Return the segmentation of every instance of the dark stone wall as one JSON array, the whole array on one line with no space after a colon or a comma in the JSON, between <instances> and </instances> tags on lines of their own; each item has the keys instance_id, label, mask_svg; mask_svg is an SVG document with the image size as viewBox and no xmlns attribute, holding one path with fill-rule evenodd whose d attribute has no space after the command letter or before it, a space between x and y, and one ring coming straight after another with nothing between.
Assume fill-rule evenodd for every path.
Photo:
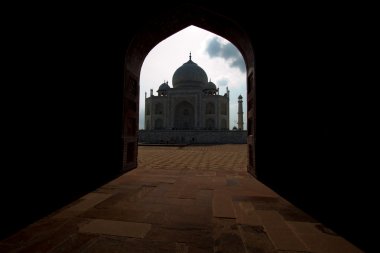
<instances>
[{"instance_id":1,"label":"dark stone wall","mask_svg":"<svg viewBox=\"0 0 380 253\"><path fill-rule=\"evenodd\" d=\"M81 8L70 6L53 6L42 9L36 6L22 5L8 10L10 16L4 42L6 69L3 84L4 107L6 114L2 121L5 128L3 132L3 156L0 175L1 182L0 237L5 236L85 194L118 175L121 168L122 156L121 146L122 100L125 48L131 37L120 25L122 17L115 18L107 17L105 9L96 13L91 7Z\"/></svg>"},{"instance_id":2,"label":"dark stone wall","mask_svg":"<svg viewBox=\"0 0 380 253\"><path fill-rule=\"evenodd\" d=\"M338 8L322 6L295 13L286 7L284 12L272 8L266 18L267 22L261 26L263 19L257 19L256 30L251 30L255 51L257 82L257 141L256 154L258 178L293 203L356 245L369 252L374 240L374 235L367 230L376 216L372 207L374 190L373 152L366 143L373 138L372 115L370 94L372 89L364 68L365 60L360 57L364 56L362 41L364 31L360 30L357 17L342 13Z\"/></svg>"},{"instance_id":3,"label":"dark stone wall","mask_svg":"<svg viewBox=\"0 0 380 253\"><path fill-rule=\"evenodd\" d=\"M1 172L1 237L7 235L60 207L118 175L122 165L122 97L125 53L134 33L157 16L171 15L169 5L160 2L148 9L142 6L110 8L104 5L70 6L28 6L9 8L12 19L8 19L3 38L4 59L7 63L2 81L5 111L2 116L4 156ZM372 241L370 232L363 233L375 218L371 206L374 200L372 180L376 166L369 162L373 155L365 142L372 137L368 116L371 109L367 97L373 87L366 81L360 57L366 46L361 41L363 34L357 19L338 8L331 6L291 6L287 5L270 7L235 5L201 5L201 9L231 19L248 32L253 44L255 56L257 95L257 143L256 154L258 178L295 204L358 246L368 250Z\"/></svg>"}]
</instances>

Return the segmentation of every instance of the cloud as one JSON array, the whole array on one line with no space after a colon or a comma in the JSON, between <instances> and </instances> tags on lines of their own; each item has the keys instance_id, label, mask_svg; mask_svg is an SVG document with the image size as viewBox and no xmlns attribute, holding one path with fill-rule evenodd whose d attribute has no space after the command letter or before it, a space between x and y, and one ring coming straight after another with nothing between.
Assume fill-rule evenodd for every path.
<instances>
[{"instance_id":1,"label":"cloud","mask_svg":"<svg viewBox=\"0 0 380 253\"><path fill-rule=\"evenodd\" d=\"M206 52L211 58L218 57L222 58L228 61L231 68L238 68L243 73L246 69L245 63L239 51L232 43L228 42L227 44L223 44L221 39L217 37L213 37L208 43L206 47Z\"/></svg>"},{"instance_id":2,"label":"cloud","mask_svg":"<svg viewBox=\"0 0 380 253\"><path fill-rule=\"evenodd\" d=\"M222 45L217 37L214 37L214 38L210 40L207 46L206 50L208 54L211 58L215 57L219 57L221 53L222 49Z\"/></svg>"},{"instance_id":3,"label":"cloud","mask_svg":"<svg viewBox=\"0 0 380 253\"><path fill-rule=\"evenodd\" d=\"M245 62L244 62L242 58L238 58L236 59L231 63L230 64L231 67L236 67L240 69L240 71L244 73L246 70Z\"/></svg>"},{"instance_id":4,"label":"cloud","mask_svg":"<svg viewBox=\"0 0 380 253\"><path fill-rule=\"evenodd\" d=\"M218 79L216 83L218 86L222 87L227 86L228 82L229 84L229 79L227 78L220 78L222 79Z\"/></svg>"},{"instance_id":5,"label":"cloud","mask_svg":"<svg viewBox=\"0 0 380 253\"><path fill-rule=\"evenodd\" d=\"M223 58L228 59L232 58L232 59L240 57L240 54L236 47L233 44L229 43L221 46L222 48L221 54Z\"/></svg>"}]
</instances>

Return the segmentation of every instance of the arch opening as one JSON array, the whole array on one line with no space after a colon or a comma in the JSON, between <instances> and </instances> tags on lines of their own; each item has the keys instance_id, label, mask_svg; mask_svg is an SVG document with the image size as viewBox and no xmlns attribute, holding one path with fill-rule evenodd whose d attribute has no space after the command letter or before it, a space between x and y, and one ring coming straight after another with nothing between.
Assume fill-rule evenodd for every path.
<instances>
[{"instance_id":1,"label":"arch opening","mask_svg":"<svg viewBox=\"0 0 380 253\"><path fill-rule=\"evenodd\" d=\"M242 29L223 17L214 15L206 10L202 10L190 5L190 9L195 8L194 11L195 16L185 16L185 20L180 20L174 25L166 17L179 17L182 11L171 13L165 17L159 17L164 19L161 23L153 24L150 36L152 39L148 40L145 33L138 34L127 50L126 57L126 91L130 90L128 87L131 83L131 79L137 81L141 73L141 68L145 58L153 47L170 35L183 29L191 24L221 36L227 39L237 47L244 59L246 72L245 76L247 89L246 93L247 102L252 104L247 111L246 116L246 121L252 129L248 129L247 145L248 145L247 151L252 153L248 162L248 171L255 176L255 159L254 150L255 140L254 136L255 128L254 116L255 112L255 105L254 68L252 44L249 38ZM170 126L167 125L163 127L188 129L190 127L202 127L193 117L199 112L197 107L182 104L184 105L174 108L172 106L164 110L173 110L175 115L180 115L186 118L182 123L177 122ZM129 142L133 142L137 150L138 130L132 135L128 135L124 130L124 146ZM230 125L226 119L219 119L213 123L219 128L225 129L225 125ZM123 166L126 170L137 167L137 156L134 164L126 164L125 161ZM207 18L200 23L196 16L207 13ZM139 96L133 98L135 103L139 103ZM213 93L205 92L211 96L217 92ZM220 112L226 113L224 109L220 109ZM229 30L224 28L229 26ZM127 120L125 116L125 125ZM138 114L137 110L134 114ZM138 121L134 122L138 125ZM186 12L190 11L187 8ZM139 86L138 91L141 91Z\"/></svg>"},{"instance_id":2,"label":"arch opening","mask_svg":"<svg viewBox=\"0 0 380 253\"><path fill-rule=\"evenodd\" d=\"M206 114L215 114L215 107L214 103L210 102L209 101L206 105Z\"/></svg>"},{"instance_id":3,"label":"arch opening","mask_svg":"<svg viewBox=\"0 0 380 253\"><path fill-rule=\"evenodd\" d=\"M173 122L175 131L176 130L183 130L194 129L195 125L195 117L194 106L190 103L186 101L181 101L175 108L175 117Z\"/></svg>"}]
</instances>

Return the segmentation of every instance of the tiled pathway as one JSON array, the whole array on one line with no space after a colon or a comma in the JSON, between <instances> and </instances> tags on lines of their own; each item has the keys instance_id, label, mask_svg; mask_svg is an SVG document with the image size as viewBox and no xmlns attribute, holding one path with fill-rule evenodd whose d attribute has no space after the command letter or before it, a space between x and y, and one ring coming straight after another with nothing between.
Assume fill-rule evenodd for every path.
<instances>
[{"instance_id":1,"label":"tiled pathway","mask_svg":"<svg viewBox=\"0 0 380 253\"><path fill-rule=\"evenodd\" d=\"M233 253L246 252L280 252L284 253L297 252L361 252L350 243L287 202L271 190L246 173L246 145L219 145L213 146L163 147L139 146L139 165L137 169L123 175L65 207L0 242L0 252L47 252L51 253L76 252L94 253L99 252L115 253L120 252L169 252L188 253L229 252Z\"/></svg>"}]
</instances>

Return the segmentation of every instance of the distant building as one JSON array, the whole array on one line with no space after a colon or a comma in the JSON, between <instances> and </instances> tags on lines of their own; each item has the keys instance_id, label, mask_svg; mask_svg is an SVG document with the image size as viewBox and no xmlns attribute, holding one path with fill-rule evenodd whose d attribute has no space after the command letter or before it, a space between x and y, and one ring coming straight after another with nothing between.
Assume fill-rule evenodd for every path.
<instances>
[{"instance_id":1,"label":"distant building","mask_svg":"<svg viewBox=\"0 0 380 253\"><path fill-rule=\"evenodd\" d=\"M149 97L145 99L145 130L229 130L229 92L227 87L227 92L223 95L219 95L219 90L213 82L209 81L206 72L194 62L191 59L190 53L189 61L185 63L175 71L172 80L172 89L167 82L162 83L157 90L158 95L154 97L152 89Z\"/></svg>"},{"instance_id":2,"label":"distant building","mask_svg":"<svg viewBox=\"0 0 380 253\"><path fill-rule=\"evenodd\" d=\"M150 96L145 95L145 130L139 130L139 141L146 143L246 143L246 131L229 131L229 103L230 93L227 87L225 95L219 95L219 89L213 82L209 81L206 72L192 60L190 53L189 60L175 71L172 78L172 88L167 81L161 84L157 91L157 95L154 95L152 88L150 91ZM242 117L242 112L238 115Z\"/></svg>"}]
</instances>

